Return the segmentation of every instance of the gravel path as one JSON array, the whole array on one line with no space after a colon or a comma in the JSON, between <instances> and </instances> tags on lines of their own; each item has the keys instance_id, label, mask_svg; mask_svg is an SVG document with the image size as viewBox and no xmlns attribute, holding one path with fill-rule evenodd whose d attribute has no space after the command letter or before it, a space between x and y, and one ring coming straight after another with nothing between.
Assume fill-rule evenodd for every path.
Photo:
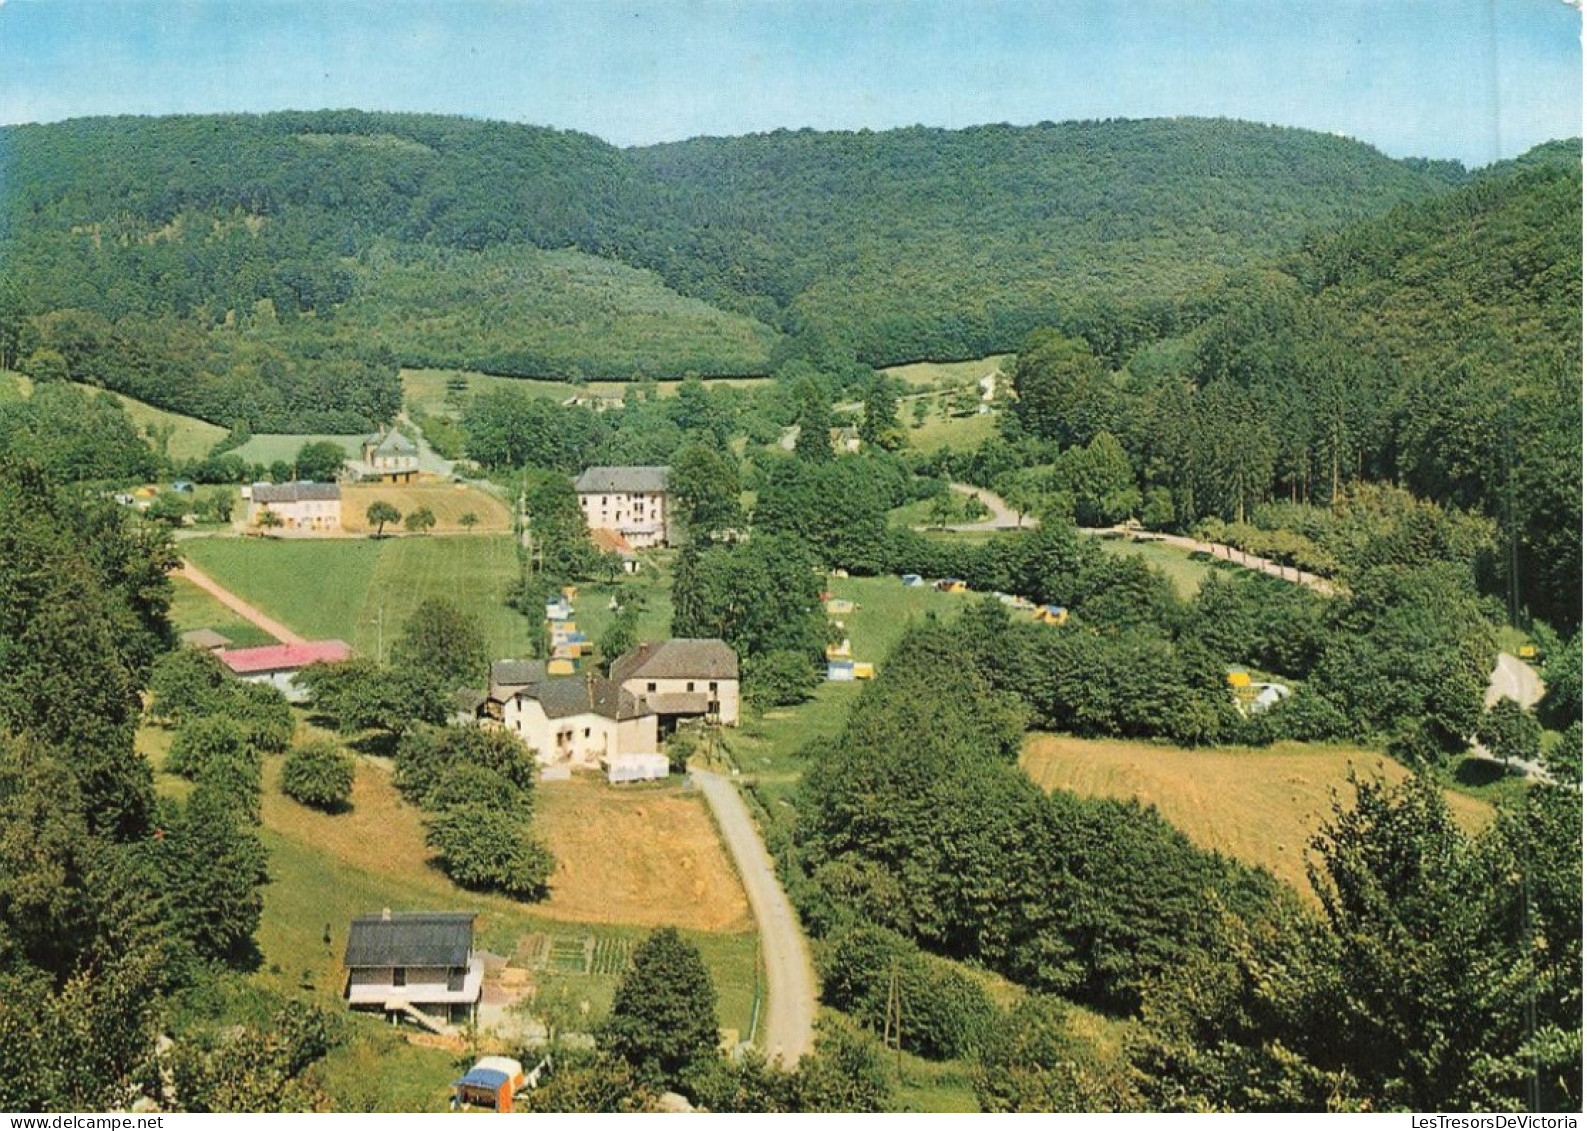
<instances>
[{"instance_id":1,"label":"gravel path","mask_svg":"<svg viewBox=\"0 0 1587 1131\"><path fill-rule=\"evenodd\" d=\"M769 1059L791 1069L812 1047L817 1000L815 978L808 948L796 915L779 882L772 863L745 804L733 784L716 773L692 771L710 805L742 879L759 932L766 971L766 998L760 1044Z\"/></svg>"}]
</instances>

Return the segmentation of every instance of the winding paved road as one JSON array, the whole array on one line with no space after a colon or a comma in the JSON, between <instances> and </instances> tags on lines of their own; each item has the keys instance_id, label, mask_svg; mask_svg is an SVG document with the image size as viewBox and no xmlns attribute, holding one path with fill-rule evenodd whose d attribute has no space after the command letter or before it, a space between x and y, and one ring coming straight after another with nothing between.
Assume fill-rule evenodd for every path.
<instances>
[{"instance_id":1,"label":"winding paved road","mask_svg":"<svg viewBox=\"0 0 1587 1131\"><path fill-rule=\"evenodd\" d=\"M692 775L706 797L740 873L759 933L766 972L766 1000L761 1045L770 1061L780 1061L790 1070L812 1048L816 1006L816 982L808 948L796 915L778 879L769 856L745 804L733 784L718 774L694 769Z\"/></svg>"}]
</instances>

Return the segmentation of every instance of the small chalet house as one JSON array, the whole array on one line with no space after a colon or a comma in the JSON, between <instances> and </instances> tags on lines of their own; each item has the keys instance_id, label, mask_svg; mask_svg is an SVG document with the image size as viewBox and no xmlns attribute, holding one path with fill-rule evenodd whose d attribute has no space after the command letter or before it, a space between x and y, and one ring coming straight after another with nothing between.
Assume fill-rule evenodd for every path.
<instances>
[{"instance_id":1,"label":"small chalet house","mask_svg":"<svg viewBox=\"0 0 1587 1131\"><path fill-rule=\"evenodd\" d=\"M345 995L351 1008L382 1009L396 1021L404 1017L435 1031L448 1031L451 1026L476 1021L483 980L484 962L473 950L474 912L393 913L388 909L377 915L360 916L351 922L344 960L348 973Z\"/></svg>"},{"instance_id":2,"label":"small chalet house","mask_svg":"<svg viewBox=\"0 0 1587 1131\"><path fill-rule=\"evenodd\" d=\"M633 550L668 545L668 468L664 466L589 467L575 480L574 487L587 523L592 531L605 530L620 536Z\"/></svg>"},{"instance_id":3,"label":"small chalet house","mask_svg":"<svg viewBox=\"0 0 1587 1131\"><path fill-rule=\"evenodd\" d=\"M661 642L644 644L614 661L611 667L611 680L657 715L662 736L670 734L680 722L696 718L710 718L729 726L736 726L739 718L739 664L735 653L723 640L676 638Z\"/></svg>"},{"instance_id":4,"label":"small chalet house","mask_svg":"<svg viewBox=\"0 0 1587 1131\"><path fill-rule=\"evenodd\" d=\"M265 511L275 514L284 530L336 532L341 527L341 491L339 485L332 483L297 482L277 485L257 483L251 487L246 523L251 527L260 527Z\"/></svg>"},{"instance_id":5,"label":"small chalet house","mask_svg":"<svg viewBox=\"0 0 1587 1131\"><path fill-rule=\"evenodd\" d=\"M534 751L541 766L577 769L596 769L621 755L658 753L657 718L641 701L615 683L592 672L568 676L549 676L540 661L508 661L495 662L491 668L491 686L481 710L483 717L497 721Z\"/></svg>"},{"instance_id":6,"label":"small chalet house","mask_svg":"<svg viewBox=\"0 0 1587 1131\"><path fill-rule=\"evenodd\" d=\"M268 683L278 688L292 704L306 701L307 693L296 684L295 677L300 670L315 662L339 662L350 658L353 650L339 639L298 644L280 644L241 649L217 649L215 654L227 668L243 681Z\"/></svg>"},{"instance_id":7,"label":"small chalet house","mask_svg":"<svg viewBox=\"0 0 1587 1131\"><path fill-rule=\"evenodd\" d=\"M415 442L400 432L393 430L388 432L384 431L365 437L362 446L362 459L354 464L359 480L375 480L384 482L405 483L417 478L419 471L419 452Z\"/></svg>"}]
</instances>

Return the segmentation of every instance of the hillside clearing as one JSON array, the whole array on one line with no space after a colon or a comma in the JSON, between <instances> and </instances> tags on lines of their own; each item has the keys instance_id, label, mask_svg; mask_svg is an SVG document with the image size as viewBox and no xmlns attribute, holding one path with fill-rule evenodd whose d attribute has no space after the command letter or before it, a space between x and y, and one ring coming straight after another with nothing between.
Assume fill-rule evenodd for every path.
<instances>
[{"instance_id":1,"label":"hillside clearing","mask_svg":"<svg viewBox=\"0 0 1587 1131\"><path fill-rule=\"evenodd\" d=\"M1181 599L1190 600L1194 598L1203 583L1215 567L1209 562L1192 560L1190 552L1160 543L1139 541L1131 539L1099 537L1097 541L1103 552L1118 557L1138 557L1167 576Z\"/></svg>"},{"instance_id":2,"label":"hillside clearing","mask_svg":"<svg viewBox=\"0 0 1587 1131\"><path fill-rule=\"evenodd\" d=\"M207 456L216 443L228 436L227 429L200 419L161 409L121 393L112 393L122 405L138 433L147 439L156 452L174 460L200 459ZM103 391L88 386L79 386L90 393Z\"/></svg>"},{"instance_id":3,"label":"hillside clearing","mask_svg":"<svg viewBox=\"0 0 1587 1131\"><path fill-rule=\"evenodd\" d=\"M986 357L953 362L920 362L889 367L882 370L885 375L922 388L930 388L969 384L978 381L988 373L999 371L1006 360L1014 355L997 354Z\"/></svg>"},{"instance_id":4,"label":"hillside clearing","mask_svg":"<svg viewBox=\"0 0 1587 1131\"><path fill-rule=\"evenodd\" d=\"M1115 740L1089 740L1051 734L1027 735L1019 765L1043 790L1064 789L1087 797L1133 798L1154 806L1197 845L1267 869L1310 897L1306 868L1308 842L1329 815L1335 794L1348 803L1352 797L1347 778L1352 769L1361 777L1380 776L1394 783L1408 776L1407 770L1376 752L1284 742L1267 749L1186 750L1165 746ZM1478 800L1445 791L1457 821L1470 832L1484 827L1494 816L1492 807Z\"/></svg>"},{"instance_id":5,"label":"hillside clearing","mask_svg":"<svg viewBox=\"0 0 1587 1131\"><path fill-rule=\"evenodd\" d=\"M621 401L625 394L641 387L635 382L605 381L570 382L501 376L475 371L450 369L404 368L400 373L405 403L426 413L445 414L458 412L462 399L471 395L510 389L532 396L563 401L575 396ZM704 378L707 387L727 386L749 388L768 383L768 378L756 376ZM675 396L680 380L655 381L652 387L660 397ZM449 384L462 385L454 394Z\"/></svg>"}]
</instances>

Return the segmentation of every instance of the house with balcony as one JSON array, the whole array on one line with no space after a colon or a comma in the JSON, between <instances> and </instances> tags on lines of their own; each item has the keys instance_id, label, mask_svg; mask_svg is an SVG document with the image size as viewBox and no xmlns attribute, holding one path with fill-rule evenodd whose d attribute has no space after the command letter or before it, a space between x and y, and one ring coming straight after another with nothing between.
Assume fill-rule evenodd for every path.
<instances>
[{"instance_id":1,"label":"house with balcony","mask_svg":"<svg viewBox=\"0 0 1587 1131\"><path fill-rule=\"evenodd\" d=\"M455 1027L476 1022L484 975L483 959L474 952L474 912L421 912L395 913L386 909L377 915L360 916L352 920L343 963L347 970L346 999L352 1009L381 1010L394 1021L408 1020L434 1032L451 1033Z\"/></svg>"}]
</instances>

